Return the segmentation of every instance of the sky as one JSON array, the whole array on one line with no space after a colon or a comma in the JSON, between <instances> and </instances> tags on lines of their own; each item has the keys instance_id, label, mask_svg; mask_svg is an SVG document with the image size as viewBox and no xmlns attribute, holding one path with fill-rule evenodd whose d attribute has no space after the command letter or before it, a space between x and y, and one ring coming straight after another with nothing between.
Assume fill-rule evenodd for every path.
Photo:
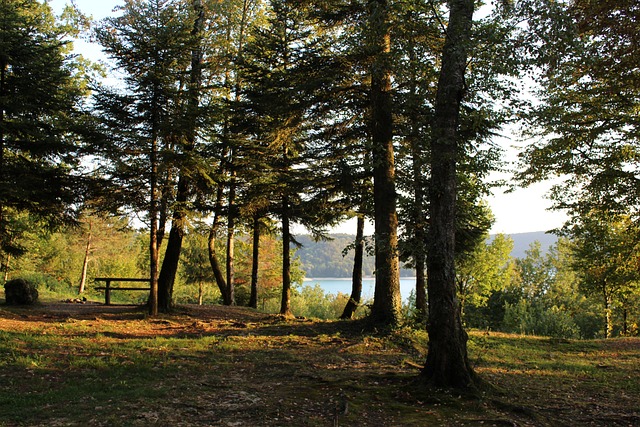
<instances>
[{"instance_id":1,"label":"sky","mask_svg":"<svg viewBox=\"0 0 640 427\"><path fill-rule=\"evenodd\" d=\"M544 182L525 188L519 188L507 194L505 190L495 189L493 195L487 199L495 217L495 223L491 230L491 234L500 233L509 234L549 230L559 227L564 223L566 216L563 212L549 210L552 202L545 197L552 184ZM95 20L99 20L112 14L114 7L124 4L124 0L75 0L75 4L84 14L89 15ZM86 42L76 42L76 50L93 60L103 59L99 47ZM510 139L508 134L498 142L506 149L507 160L514 161L518 151L512 147L516 142ZM341 233L355 234L355 221L350 221L332 230ZM56 14L61 12L68 0L50 0L50 4ZM511 177L507 175L503 177L507 182L511 181ZM371 232L372 228L369 224L367 232Z\"/></svg>"}]
</instances>

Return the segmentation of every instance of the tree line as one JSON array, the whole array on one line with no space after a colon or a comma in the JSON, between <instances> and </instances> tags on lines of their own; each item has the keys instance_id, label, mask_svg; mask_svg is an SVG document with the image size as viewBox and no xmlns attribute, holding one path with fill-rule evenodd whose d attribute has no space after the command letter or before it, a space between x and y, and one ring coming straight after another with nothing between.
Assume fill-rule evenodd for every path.
<instances>
[{"instance_id":1,"label":"tree line","mask_svg":"<svg viewBox=\"0 0 640 427\"><path fill-rule=\"evenodd\" d=\"M93 25L71 6L56 20L47 4L31 0L2 2L3 43L0 49L0 232L4 269L26 250L20 239L35 222L45 229L76 222L80 212L136 215L147 225L148 243L149 311L170 311L186 231L197 221L206 239L209 265L225 304L236 304L236 233L242 228L251 230L252 260L249 304L256 307L260 265L260 238L276 226L281 239L281 316L291 316L293 224L300 224L320 239L331 226L350 216L358 217L353 273L354 287L344 317L350 317L360 301L364 218L373 219L376 284L369 320L384 328L397 326L403 318L398 284L400 261L410 264L417 274L415 305L429 332L429 351L422 378L434 386L471 387L479 383L468 362L456 270L484 239L493 219L482 199L491 190L490 173L505 166L493 138L505 124L519 120L534 141L523 150L517 179L525 184L559 174L565 181L551 193L558 206L573 215L564 230L578 244L573 252L607 262L586 262L580 278L594 284L610 308L619 291L635 281L633 264L636 236L637 63L638 5L631 1L615 2L525 0L495 4L487 15L474 19L475 3L470 0L451 0L446 2L234 0L138 0L125 2L114 16ZM111 60L113 79L99 80L100 69L72 53L70 40L86 28ZM535 102L518 86L525 76L534 83Z\"/></svg>"},{"instance_id":2,"label":"tree line","mask_svg":"<svg viewBox=\"0 0 640 427\"><path fill-rule=\"evenodd\" d=\"M461 306L462 322L468 328L565 338L586 339L638 335L640 322L640 288L634 280L628 280L629 271L619 270L620 278L610 276L607 288L600 288L597 282L589 279L583 265L586 261L578 250L584 243L563 237L547 249L535 240L519 258L512 255L514 242L511 237L499 234L481 241L467 257L458 260L456 268L456 288ZM22 277L37 285L41 294L58 299L73 299L83 296L91 300L101 299L102 295L93 289L93 278L102 276L123 277L142 277L148 269L148 235L142 230L133 230L124 219L84 216L81 220L81 226L64 228L55 232L33 234L23 241L27 247L27 254L12 261L10 277ZM197 229L189 229L185 236L183 253L177 273L173 298L176 304L222 304L223 300L210 268L206 234ZM300 241L303 245L292 253L292 307L296 315L327 320L336 319L342 315L349 298L347 293L331 293L302 279L309 276L309 254L314 251L311 236L301 236ZM274 314L279 311L281 279L281 242L275 234L266 234L261 241L262 258L259 279L260 287L257 308ZM248 305L251 297L252 251L251 239L246 230L239 230L236 237L236 296L238 305ZM352 262L351 256L343 257L342 252L352 251L353 235L332 235L335 239L318 246L322 249L330 248L333 257ZM416 309L414 291L403 299L403 323L420 326L423 320ZM147 295L123 292L113 296L120 302L145 303ZM356 316L360 318L368 316L367 301L363 301L365 306L359 308ZM320 249L320 255L327 255L326 251ZM225 244L218 242L222 250ZM600 253L593 256L602 259Z\"/></svg>"}]
</instances>

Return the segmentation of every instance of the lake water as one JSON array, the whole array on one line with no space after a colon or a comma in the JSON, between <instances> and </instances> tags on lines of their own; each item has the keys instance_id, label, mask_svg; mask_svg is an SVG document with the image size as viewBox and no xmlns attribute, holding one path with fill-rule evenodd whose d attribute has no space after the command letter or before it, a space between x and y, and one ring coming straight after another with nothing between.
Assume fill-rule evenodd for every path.
<instances>
[{"instance_id":1,"label":"lake water","mask_svg":"<svg viewBox=\"0 0 640 427\"><path fill-rule=\"evenodd\" d=\"M309 278L304 281L303 286L313 286L317 284L328 294L332 294L336 295L338 292L349 295L351 294L352 282L351 278ZM402 300L406 300L409 296L411 291L415 289L415 278L409 277L404 277L400 279L400 288ZM375 279L373 278L364 278L362 294L363 299L372 299L374 295Z\"/></svg>"}]
</instances>

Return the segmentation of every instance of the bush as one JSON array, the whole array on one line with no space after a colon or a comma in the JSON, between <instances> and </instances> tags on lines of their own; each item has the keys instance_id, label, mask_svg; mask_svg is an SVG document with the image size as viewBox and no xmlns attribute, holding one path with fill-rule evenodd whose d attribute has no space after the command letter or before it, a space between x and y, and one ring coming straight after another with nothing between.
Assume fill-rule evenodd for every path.
<instances>
[{"instance_id":1,"label":"bush","mask_svg":"<svg viewBox=\"0 0 640 427\"><path fill-rule=\"evenodd\" d=\"M537 316L538 330L540 335L549 336L559 338L580 338L580 331L570 314L554 305L550 310L541 310L540 314Z\"/></svg>"},{"instance_id":2,"label":"bush","mask_svg":"<svg viewBox=\"0 0 640 427\"><path fill-rule=\"evenodd\" d=\"M539 335L560 338L581 338L580 329L570 314L566 311L554 306L548 309L532 304L525 300L520 300L517 304L505 304L505 315L503 324L503 328L508 332L512 332L524 334Z\"/></svg>"},{"instance_id":3,"label":"bush","mask_svg":"<svg viewBox=\"0 0 640 427\"><path fill-rule=\"evenodd\" d=\"M334 320L340 317L349 298L348 294L339 293L336 295L326 292L317 284L313 286L292 287L291 306L292 311L296 316L324 320ZM259 306L260 310L267 313L277 313L280 309L280 292L272 294L267 294L263 293L260 297ZM356 313L356 317L362 317L366 315L368 311L366 307L367 302L363 301L358 309Z\"/></svg>"},{"instance_id":4,"label":"bush","mask_svg":"<svg viewBox=\"0 0 640 427\"><path fill-rule=\"evenodd\" d=\"M34 284L36 288L47 293L51 293L63 295L66 295L72 291L71 285L67 282L63 280L59 280L47 274L35 272L29 272L22 275L27 281Z\"/></svg>"},{"instance_id":5,"label":"bush","mask_svg":"<svg viewBox=\"0 0 640 427\"><path fill-rule=\"evenodd\" d=\"M186 284L181 281L176 280L174 287L173 298L173 302L176 304L198 304L198 300L200 289L200 284L196 283L188 283ZM204 305L211 304L221 304L221 296L217 286L215 283L207 282L202 282L202 301Z\"/></svg>"}]
</instances>

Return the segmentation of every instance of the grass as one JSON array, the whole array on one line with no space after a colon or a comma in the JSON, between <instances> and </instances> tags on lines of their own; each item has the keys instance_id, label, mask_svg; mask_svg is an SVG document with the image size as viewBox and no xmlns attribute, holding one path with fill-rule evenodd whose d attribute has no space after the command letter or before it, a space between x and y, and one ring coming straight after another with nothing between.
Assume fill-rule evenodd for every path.
<instances>
[{"instance_id":1,"label":"grass","mask_svg":"<svg viewBox=\"0 0 640 427\"><path fill-rule=\"evenodd\" d=\"M481 395L466 396L451 392L420 389L414 381L425 358L427 334L405 328L385 337L367 334L359 322L286 321L248 309L219 307L183 307L176 313L149 319L142 310L133 307L69 304L46 304L30 308L0 307L0 426L75 425L108 426L397 426L510 425L537 426L578 425L627 426L640 424L640 338L588 341L574 341L470 331L469 356L479 375L495 387Z\"/></svg>"}]
</instances>

